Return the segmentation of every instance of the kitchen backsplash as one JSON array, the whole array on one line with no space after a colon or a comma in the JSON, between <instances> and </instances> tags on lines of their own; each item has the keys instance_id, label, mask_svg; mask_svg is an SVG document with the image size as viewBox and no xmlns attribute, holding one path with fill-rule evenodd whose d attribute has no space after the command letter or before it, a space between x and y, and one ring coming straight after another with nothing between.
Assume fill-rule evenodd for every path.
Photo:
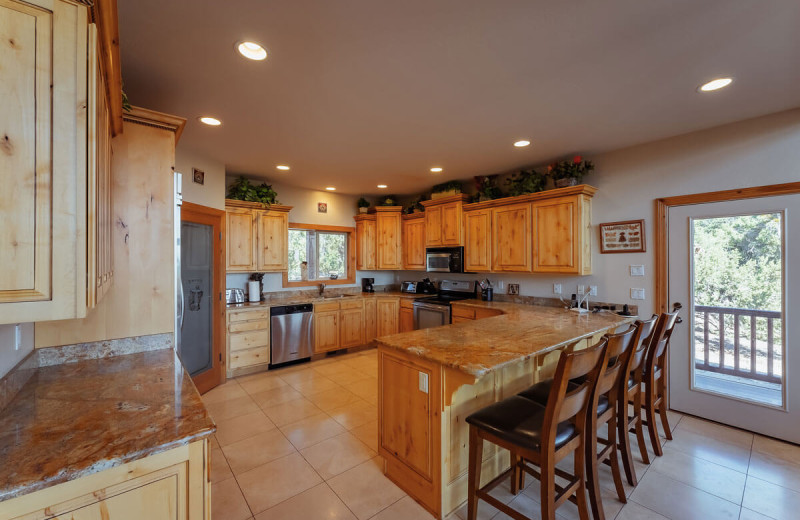
<instances>
[{"instance_id":1,"label":"kitchen backsplash","mask_svg":"<svg viewBox=\"0 0 800 520\"><path fill-rule=\"evenodd\" d=\"M395 278L395 273L387 271L357 271L356 283L352 284L334 285L330 285L330 288L339 288L354 287L361 288L361 278L366 277L375 278L375 285L384 285L396 283ZM270 293L284 291L316 290L316 284L308 287L286 288L282 286L282 273L266 273L263 279L263 293ZM250 273L228 273L226 276L226 288L238 288L245 289L245 294L247 294L247 284L250 277Z\"/></svg>"}]
</instances>

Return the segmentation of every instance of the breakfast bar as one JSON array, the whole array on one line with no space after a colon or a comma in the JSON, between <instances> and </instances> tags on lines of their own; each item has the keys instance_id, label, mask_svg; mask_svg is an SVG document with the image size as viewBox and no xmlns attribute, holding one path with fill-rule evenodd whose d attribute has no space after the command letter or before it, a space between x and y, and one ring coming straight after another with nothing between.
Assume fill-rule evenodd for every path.
<instances>
[{"instance_id":1,"label":"breakfast bar","mask_svg":"<svg viewBox=\"0 0 800 520\"><path fill-rule=\"evenodd\" d=\"M378 338L379 386L379 452L386 462L386 475L438 518L443 518L467 499L468 428L465 419L470 414L552 375L561 349L572 345L580 349L595 342L604 334L632 322L634 318L610 313L580 314L559 308L526 305L504 302L482 302L469 300L457 303L464 308L475 308L477 316L495 314L491 317ZM487 445L483 452L482 474L486 481L500 474L509 466L509 452Z\"/></svg>"}]
</instances>

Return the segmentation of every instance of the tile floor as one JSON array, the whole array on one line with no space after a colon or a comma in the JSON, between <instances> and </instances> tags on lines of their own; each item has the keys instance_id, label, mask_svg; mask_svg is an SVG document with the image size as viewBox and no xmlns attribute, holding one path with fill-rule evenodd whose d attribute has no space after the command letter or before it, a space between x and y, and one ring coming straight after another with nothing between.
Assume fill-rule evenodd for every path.
<instances>
[{"instance_id":1,"label":"tile floor","mask_svg":"<svg viewBox=\"0 0 800 520\"><path fill-rule=\"evenodd\" d=\"M212 440L212 520L281 520L285 519L368 520L426 520L432 517L382 474L382 461L377 455L377 363L375 350L369 350L232 380L202 396L219 429ZM637 462L638 487L625 486L629 501L625 506L616 498L609 468L601 467L606 518L621 520L751 520L800 518L800 447L671 412L674 440L664 442L665 456L656 458L651 454L651 466ZM506 484L498 487L492 494L531 517L539 518L538 483L529 477L526 490L514 497ZM479 519L508 520L508 516L481 502ZM559 520L578 519L577 509L570 502L558 509ZM466 516L465 505L446 520L463 520Z\"/></svg>"}]
</instances>

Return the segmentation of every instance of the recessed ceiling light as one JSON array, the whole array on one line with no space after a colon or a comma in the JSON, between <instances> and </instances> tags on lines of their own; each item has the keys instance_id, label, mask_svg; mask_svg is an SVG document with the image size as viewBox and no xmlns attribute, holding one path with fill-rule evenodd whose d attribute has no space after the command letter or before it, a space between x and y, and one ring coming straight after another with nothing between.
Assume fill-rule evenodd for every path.
<instances>
[{"instance_id":1,"label":"recessed ceiling light","mask_svg":"<svg viewBox=\"0 0 800 520\"><path fill-rule=\"evenodd\" d=\"M213 117L208 116L204 116L199 118L199 121L207 125L212 126L217 126L221 125L221 121Z\"/></svg>"},{"instance_id":2,"label":"recessed ceiling light","mask_svg":"<svg viewBox=\"0 0 800 520\"><path fill-rule=\"evenodd\" d=\"M267 53L266 49L257 43L249 41L245 41L237 44L237 49L240 54L245 57L252 60L261 61L267 59Z\"/></svg>"},{"instance_id":3,"label":"recessed ceiling light","mask_svg":"<svg viewBox=\"0 0 800 520\"><path fill-rule=\"evenodd\" d=\"M434 167L430 168L430 171L434 173L438 173L443 171L443 168L441 167Z\"/></svg>"},{"instance_id":4,"label":"recessed ceiling light","mask_svg":"<svg viewBox=\"0 0 800 520\"><path fill-rule=\"evenodd\" d=\"M290 167L287 165L278 165L275 167L279 170L286 171L290 170Z\"/></svg>"},{"instance_id":5,"label":"recessed ceiling light","mask_svg":"<svg viewBox=\"0 0 800 520\"><path fill-rule=\"evenodd\" d=\"M381 184L377 185L377 188L381 189L385 189L389 187L388 186L384 184Z\"/></svg>"},{"instance_id":6,"label":"recessed ceiling light","mask_svg":"<svg viewBox=\"0 0 800 520\"><path fill-rule=\"evenodd\" d=\"M699 87L699 90L703 92L709 92L718 90L723 88L727 86L732 83L732 78L727 77L725 78L718 78L706 83Z\"/></svg>"},{"instance_id":7,"label":"recessed ceiling light","mask_svg":"<svg viewBox=\"0 0 800 520\"><path fill-rule=\"evenodd\" d=\"M515 147L525 147L530 145L530 141L526 140L518 140L520 141L516 141L514 144Z\"/></svg>"},{"instance_id":8,"label":"recessed ceiling light","mask_svg":"<svg viewBox=\"0 0 800 520\"><path fill-rule=\"evenodd\" d=\"M325 188L328 191L334 191L337 189L334 187L330 186Z\"/></svg>"}]
</instances>

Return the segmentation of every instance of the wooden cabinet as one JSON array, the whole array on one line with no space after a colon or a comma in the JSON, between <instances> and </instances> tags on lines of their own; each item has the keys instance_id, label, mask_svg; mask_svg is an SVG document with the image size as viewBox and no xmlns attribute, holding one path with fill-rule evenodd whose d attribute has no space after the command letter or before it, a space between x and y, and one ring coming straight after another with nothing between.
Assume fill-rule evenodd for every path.
<instances>
[{"instance_id":1,"label":"wooden cabinet","mask_svg":"<svg viewBox=\"0 0 800 520\"><path fill-rule=\"evenodd\" d=\"M492 209L482 209L484 210L464 211L464 218L465 236L464 269L468 272L486 272L491 271L492 267L491 257L492 253Z\"/></svg>"},{"instance_id":2,"label":"wooden cabinet","mask_svg":"<svg viewBox=\"0 0 800 520\"><path fill-rule=\"evenodd\" d=\"M386 206L376 208L377 213L376 218L376 233L377 269L382 270L398 270L402 268L401 219L402 206Z\"/></svg>"},{"instance_id":3,"label":"wooden cabinet","mask_svg":"<svg viewBox=\"0 0 800 520\"><path fill-rule=\"evenodd\" d=\"M541 273L556 273L585 275L591 274L592 266L591 231L591 195L583 193L534 202L532 206L533 218L533 271Z\"/></svg>"},{"instance_id":4,"label":"wooden cabinet","mask_svg":"<svg viewBox=\"0 0 800 520\"><path fill-rule=\"evenodd\" d=\"M366 343L372 342L377 336L377 319L376 298L364 298L364 320L365 342Z\"/></svg>"},{"instance_id":5,"label":"wooden cabinet","mask_svg":"<svg viewBox=\"0 0 800 520\"><path fill-rule=\"evenodd\" d=\"M226 242L227 246L226 267L227 272L277 272L286 271L288 267L288 213L293 208L289 206L271 205L267 211L262 204L242 201L226 200Z\"/></svg>"},{"instance_id":6,"label":"wooden cabinet","mask_svg":"<svg viewBox=\"0 0 800 520\"><path fill-rule=\"evenodd\" d=\"M315 345L314 352L319 353L361 345L365 343L364 308L364 302L359 296L338 301L315 303L314 308Z\"/></svg>"},{"instance_id":7,"label":"wooden cabinet","mask_svg":"<svg viewBox=\"0 0 800 520\"><path fill-rule=\"evenodd\" d=\"M377 337L399 333L399 313L400 309L399 298L383 297L376 297L376 319Z\"/></svg>"},{"instance_id":8,"label":"wooden cabinet","mask_svg":"<svg viewBox=\"0 0 800 520\"><path fill-rule=\"evenodd\" d=\"M361 345L365 343L364 332L364 306L362 298L355 298L341 302L339 314L340 328L340 335L339 348L346 348Z\"/></svg>"},{"instance_id":9,"label":"wooden cabinet","mask_svg":"<svg viewBox=\"0 0 800 520\"><path fill-rule=\"evenodd\" d=\"M228 377L234 377L260 369L265 369L270 361L270 312L268 307L256 307L237 309L232 308L227 310L227 348L228 366L227 373Z\"/></svg>"},{"instance_id":10,"label":"wooden cabinet","mask_svg":"<svg viewBox=\"0 0 800 520\"><path fill-rule=\"evenodd\" d=\"M408 332L414 330L413 307L413 301L408 299L400 299L399 332Z\"/></svg>"},{"instance_id":11,"label":"wooden cabinet","mask_svg":"<svg viewBox=\"0 0 800 520\"><path fill-rule=\"evenodd\" d=\"M466 195L461 194L422 202L425 209L425 221L426 243L427 247L464 246L463 217L463 204L470 198Z\"/></svg>"},{"instance_id":12,"label":"wooden cabinet","mask_svg":"<svg viewBox=\"0 0 800 520\"><path fill-rule=\"evenodd\" d=\"M408 270L426 270L425 231L425 225L424 214L420 213L409 215L402 216L402 239L403 269Z\"/></svg>"},{"instance_id":13,"label":"wooden cabinet","mask_svg":"<svg viewBox=\"0 0 800 520\"><path fill-rule=\"evenodd\" d=\"M340 340L339 302L326 302L314 304L314 327L315 337L314 352L317 353L338 349Z\"/></svg>"},{"instance_id":14,"label":"wooden cabinet","mask_svg":"<svg viewBox=\"0 0 800 520\"><path fill-rule=\"evenodd\" d=\"M526 203L506 205L492 209L492 245L492 270L498 272L530 272L532 255L531 246L531 203Z\"/></svg>"},{"instance_id":15,"label":"wooden cabinet","mask_svg":"<svg viewBox=\"0 0 800 520\"><path fill-rule=\"evenodd\" d=\"M377 244L376 229L376 215L372 214L366 215L362 214L354 217L356 222L356 268L359 270L377 270L376 248Z\"/></svg>"},{"instance_id":16,"label":"wooden cabinet","mask_svg":"<svg viewBox=\"0 0 800 520\"><path fill-rule=\"evenodd\" d=\"M0 4L0 123L0 169L3 181L0 203L0 324L84 317L87 311L87 126L93 115L88 114L88 99L96 94L88 91L88 14L86 6L63 0L3 0Z\"/></svg>"},{"instance_id":17,"label":"wooden cabinet","mask_svg":"<svg viewBox=\"0 0 800 520\"><path fill-rule=\"evenodd\" d=\"M451 309L452 323L456 323L466 321L471 321L505 314L503 312L497 309L477 307L455 303L453 303Z\"/></svg>"}]
</instances>

